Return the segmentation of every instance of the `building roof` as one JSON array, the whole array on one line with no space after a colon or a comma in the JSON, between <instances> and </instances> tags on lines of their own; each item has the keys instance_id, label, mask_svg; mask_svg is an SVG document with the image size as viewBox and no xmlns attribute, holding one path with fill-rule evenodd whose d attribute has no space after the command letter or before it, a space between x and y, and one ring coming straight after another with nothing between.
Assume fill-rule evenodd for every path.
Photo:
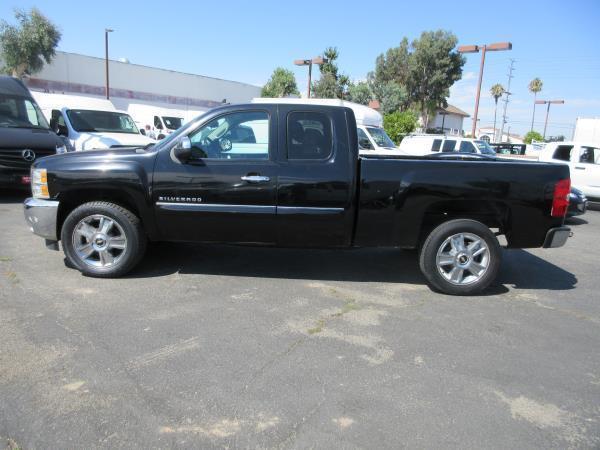
<instances>
[{"instance_id":1,"label":"building roof","mask_svg":"<svg viewBox=\"0 0 600 450\"><path fill-rule=\"evenodd\" d=\"M470 117L470 115L464 111L455 106L448 104L446 108L439 108L439 110L442 110L449 114L453 114L458 115L465 117Z\"/></svg>"}]
</instances>

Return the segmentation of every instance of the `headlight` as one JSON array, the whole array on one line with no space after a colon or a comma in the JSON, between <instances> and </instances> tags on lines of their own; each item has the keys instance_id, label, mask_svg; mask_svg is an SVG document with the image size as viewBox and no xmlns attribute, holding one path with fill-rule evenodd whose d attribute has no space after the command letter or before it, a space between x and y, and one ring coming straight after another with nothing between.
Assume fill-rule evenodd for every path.
<instances>
[{"instance_id":1,"label":"headlight","mask_svg":"<svg viewBox=\"0 0 600 450\"><path fill-rule=\"evenodd\" d=\"M60 154L68 152L67 148L64 144L63 146L57 147L56 150L56 154Z\"/></svg>"},{"instance_id":2,"label":"headlight","mask_svg":"<svg viewBox=\"0 0 600 450\"><path fill-rule=\"evenodd\" d=\"M46 199L50 198L48 187L47 178L47 170L34 168L31 173L31 184L32 194L34 198Z\"/></svg>"}]
</instances>

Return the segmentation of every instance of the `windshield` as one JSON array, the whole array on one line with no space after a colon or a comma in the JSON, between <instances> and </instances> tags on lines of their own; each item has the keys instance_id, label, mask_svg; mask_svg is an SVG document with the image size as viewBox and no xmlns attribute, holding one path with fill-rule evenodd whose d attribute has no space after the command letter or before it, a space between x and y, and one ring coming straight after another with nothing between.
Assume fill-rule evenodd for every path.
<instances>
[{"instance_id":1,"label":"windshield","mask_svg":"<svg viewBox=\"0 0 600 450\"><path fill-rule=\"evenodd\" d=\"M171 130L176 130L181 127L183 120L182 118L176 117L170 117L164 116L162 117L166 127L167 128Z\"/></svg>"},{"instance_id":2,"label":"windshield","mask_svg":"<svg viewBox=\"0 0 600 450\"><path fill-rule=\"evenodd\" d=\"M0 94L0 127L5 128L35 128L48 129L49 125L43 115L36 103L26 97L14 96Z\"/></svg>"},{"instance_id":3,"label":"windshield","mask_svg":"<svg viewBox=\"0 0 600 450\"><path fill-rule=\"evenodd\" d=\"M493 149L487 142L478 140L473 142L478 148L481 154L494 155L496 155L496 153Z\"/></svg>"},{"instance_id":4,"label":"windshield","mask_svg":"<svg viewBox=\"0 0 600 450\"><path fill-rule=\"evenodd\" d=\"M367 130L375 142L377 146L382 147L388 147L395 148L396 146L386 133L382 128L368 127L367 126Z\"/></svg>"},{"instance_id":5,"label":"windshield","mask_svg":"<svg viewBox=\"0 0 600 450\"><path fill-rule=\"evenodd\" d=\"M140 134L138 129L131 117L124 113L106 111L86 110L74 110L66 112L74 129L79 132L102 132L121 133Z\"/></svg>"}]
</instances>

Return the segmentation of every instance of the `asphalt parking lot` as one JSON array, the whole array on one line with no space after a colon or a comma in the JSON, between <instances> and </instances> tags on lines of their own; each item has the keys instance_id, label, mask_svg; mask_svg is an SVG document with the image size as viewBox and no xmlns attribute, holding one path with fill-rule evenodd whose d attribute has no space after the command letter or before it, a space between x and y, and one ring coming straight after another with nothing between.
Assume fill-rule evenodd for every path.
<instances>
[{"instance_id":1,"label":"asphalt parking lot","mask_svg":"<svg viewBox=\"0 0 600 450\"><path fill-rule=\"evenodd\" d=\"M506 250L499 280L484 297L452 297L431 293L419 271L415 253L390 250L323 251L164 244L152 246L141 266L126 278L110 280L89 279L65 267L62 252L49 252L24 224L20 195L0 195L0 438L23 448L500 448L599 448L600 440L600 212L593 211L571 222L575 234L563 249Z\"/></svg>"}]
</instances>

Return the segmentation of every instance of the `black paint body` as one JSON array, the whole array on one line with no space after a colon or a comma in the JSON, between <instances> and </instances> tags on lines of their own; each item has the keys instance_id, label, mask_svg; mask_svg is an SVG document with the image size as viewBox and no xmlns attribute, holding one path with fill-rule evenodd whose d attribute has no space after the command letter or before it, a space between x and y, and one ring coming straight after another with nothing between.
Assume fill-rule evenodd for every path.
<instances>
[{"instance_id":1,"label":"black paint body","mask_svg":"<svg viewBox=\"0 0 600 450\"><path fill-rule=\"evenodd\" d=\"M140 216L148 236L153 240L243 243L267 245L317 247L382 246L415 248L428 230L451 218L474 218L506 235L509 247L541 247L548 229L562 225L563 218L550 217L555 182L569 177L569 167L561 165L457 156L443 157L359 158L354 115L350 109L310 105L253 104L226 106L212 110L186 125L168 139L151 148L77 152L49 157L36 162L35 167L47 168L51 196L60 201L59 226L70 210L82 202L103 199L123 204ZM266 111L270 119L268 160L206 160L181 163L173 154L178 137L225 113L241 110ZM318 111L326 114L332 119L334 148L330 159L317 161L290 161L287 157L285 120L289 111ZM248 174L269 177L269 182L254 185L240 179Z\"/></svg>"}]
</instances>

